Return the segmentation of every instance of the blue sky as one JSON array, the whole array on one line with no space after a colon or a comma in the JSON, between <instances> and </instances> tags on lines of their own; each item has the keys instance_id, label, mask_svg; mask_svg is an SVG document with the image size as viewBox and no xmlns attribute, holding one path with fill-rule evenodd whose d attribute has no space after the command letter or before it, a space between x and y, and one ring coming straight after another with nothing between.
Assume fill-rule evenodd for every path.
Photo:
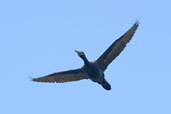
<instances>
[{"instance_id":1,"label":"blue sky","mask_svg":"<svg viewBox=\"0 0 171 114\"><path fill-rule=\"evenodd\" d=\"M134 0L130 0L126 1L122 0L109 0L107 1L101 0L26 0L4 0L0 2L0 64L1 73L0 71L0 113L3 114L62 114L135 114L171 114L171 70L171 60L170 62L171 55L170 51L171 47L171 29L170 0L144 0L140 1ZM136 20L140 20L141 23L132 40L121 54L108 68L105 73L106 78L112 87L112 91L107 91L97 84L89 80L60 84L36 83L29 80L28 76L35 77L43 76L55 72L77 68L82 66L83 62L74 51L75 49L84 51L89 60L94 60L101 55L106 48L132 26Z\"/></svg>"}]
</instances>

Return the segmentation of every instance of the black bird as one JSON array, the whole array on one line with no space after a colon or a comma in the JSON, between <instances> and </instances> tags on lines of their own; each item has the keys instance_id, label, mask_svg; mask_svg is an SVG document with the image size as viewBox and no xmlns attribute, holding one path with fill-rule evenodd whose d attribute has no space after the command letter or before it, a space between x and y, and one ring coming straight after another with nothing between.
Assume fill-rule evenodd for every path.
<instances>
[{"instance_id":1,"label":"black bird","mask_svg":"<svg viewBox=\"0 0 171 114\"><path fill-rule=\"evenodd\" d=\"M53 82L60 83L67 82L76 81L84 79L89 79L100 84L103 88L107 90L111 90L111 86L110 85L105 79L104 72L109 64L121 53L126 46L126 45L132 38L137 28L138 28L139 22L137 21L129 30L114 42L112 44L97 60L90 62L82 51L79 51L75 50L75 51L78 55L84 62L84 66L80 67L82 68L72 70L59 72L55 73L45 76L37 78L33 78L32 80L34 81L41 82Z\"/></svg>"}]
</instances>

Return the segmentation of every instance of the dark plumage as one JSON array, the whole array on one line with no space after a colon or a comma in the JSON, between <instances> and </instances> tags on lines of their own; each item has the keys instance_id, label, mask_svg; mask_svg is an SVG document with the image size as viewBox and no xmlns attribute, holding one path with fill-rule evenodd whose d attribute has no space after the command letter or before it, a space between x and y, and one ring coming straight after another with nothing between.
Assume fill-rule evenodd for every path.
<instances>
[{"instance_id":1,"label":"dark plumage","mask_svg":"<svg viewBox=\"0 0 171 114\"><path fill-rule=\"evenodd\" d=\"M79 51L75 50L75 51L78 55L84 62L84 66L78 69L66 71L54 73L49 75L37 78L33 78L32 80L34 81L41 82L53 82L60 83L67 82L76 81L84 79L89 79L100 84L104 89L108 90L112 89L111 88L110 84L106 81L104 76L104 72L107 68L108 65L121 53L126 46L126 45L132 38L137 28L138 28L139 22L136 22L129 30L114 42L112 44L96 61L89 62L85 55L82 51Z\"/></svg>"}]
</instances>

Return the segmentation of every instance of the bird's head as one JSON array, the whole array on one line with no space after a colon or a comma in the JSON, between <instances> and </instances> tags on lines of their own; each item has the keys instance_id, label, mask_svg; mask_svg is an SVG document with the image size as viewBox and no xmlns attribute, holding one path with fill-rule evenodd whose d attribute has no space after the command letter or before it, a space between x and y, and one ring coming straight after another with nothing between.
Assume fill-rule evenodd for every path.
<instances>
[{"instance_id":1,"label":"bird's head","mask_svg":"<svg viewBox=\"0 0 171 114\"><path fill-rule=\"evenodd\" d=\"M87 66L89 62L84 53L85 52L75 50L75 51L78 55L84 62L85 65Z\"/></svg>"},{"instance_id":2,"label":"bird's head","mask_svg":"<svg viewBox=\"0 0 171 114\"><path fill-rule=\"evenodd\" d=\"M79 56L82 58L82 57L86 57L85 56L84 52L75 50L75 51L78 55Z\"/></svg>"}]
</instances>

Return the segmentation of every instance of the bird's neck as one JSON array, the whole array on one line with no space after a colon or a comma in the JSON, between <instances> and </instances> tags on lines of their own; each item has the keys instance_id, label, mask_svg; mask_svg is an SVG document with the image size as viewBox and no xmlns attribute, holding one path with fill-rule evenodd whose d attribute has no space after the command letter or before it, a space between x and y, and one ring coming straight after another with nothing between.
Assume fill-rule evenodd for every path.
<instances>
[{"instance_id":1,"label":"bird's neck","mask_svg":"<svg viewBox=\"0 0 171 114\"><path fill-rule=\"evenodd\" d=\"M83 59L85 66L88 66L89 64L89 62L87 58L85 57L87 56L82 56L84 57L80 57Z\"/></svg>"}]
</instances>

